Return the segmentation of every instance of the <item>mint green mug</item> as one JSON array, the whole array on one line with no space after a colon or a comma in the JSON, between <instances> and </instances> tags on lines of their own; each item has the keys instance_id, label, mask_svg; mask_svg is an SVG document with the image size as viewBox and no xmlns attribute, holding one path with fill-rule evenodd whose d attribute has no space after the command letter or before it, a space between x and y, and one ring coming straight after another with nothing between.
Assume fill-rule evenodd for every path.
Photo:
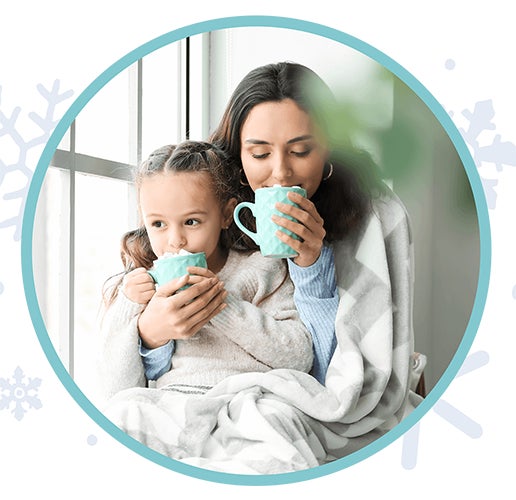
<instances>
[{"instance_id":1,"label":"mint green mug","mask_svg":"<svg viewBox=\"0 0 516 500\"><path fill-rule=\"evenodd\" d=\"M275 203L279 202L297 206L295 203L289 200L287 196L288 192L295 192L300 194L305 197L307 196L306 190L300 187L272 186L274 187L260 188L255 191L255 202L242 202L237 205L234 210L234 220L239 229L251 238L260 248L262 255L275 258L290 258L299 255L290 246L280 240L275 234L278 229L295 238L300 239L290 231L278 225L270 219L273 214L287 218L291 220L296 220L291 217L284 214L275 208ZM244 208L248 208L256 219L256 232L249 230L239 219L239 213Z\"/></svg>"},{"instance_id":2,"label":"mint green mug","mask_svg":"<svg viewBox=\"0 0 516 500\"><path fill-rule=\"evenodd\" d=\"M154 261L154 266L148 272L159 286L167 283L173 279L178 278L187 274L187 268L193 266L207 268L207 263L204 251L199 253L183 254L160 258ZM190 285L186 285L183 289Z\"/></svg>"}]
</instances>

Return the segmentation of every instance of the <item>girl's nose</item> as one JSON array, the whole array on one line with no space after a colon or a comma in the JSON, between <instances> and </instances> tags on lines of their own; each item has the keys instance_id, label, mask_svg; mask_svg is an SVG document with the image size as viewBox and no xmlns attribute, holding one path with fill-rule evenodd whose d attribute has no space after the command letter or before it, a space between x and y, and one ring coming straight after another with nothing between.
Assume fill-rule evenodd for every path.
<instances>
[{"instance_id":1,"label":"girl's nose","mask_svg":"<svg viewBox=\"0 0 516 500\"><path fill-rule=\"evenodd\" d=\"M186 245L187 241L183 233L179 231L170 231L168 241L168 245L171 249L176 251L181 249Z\"/></svg>"}]
</instances>

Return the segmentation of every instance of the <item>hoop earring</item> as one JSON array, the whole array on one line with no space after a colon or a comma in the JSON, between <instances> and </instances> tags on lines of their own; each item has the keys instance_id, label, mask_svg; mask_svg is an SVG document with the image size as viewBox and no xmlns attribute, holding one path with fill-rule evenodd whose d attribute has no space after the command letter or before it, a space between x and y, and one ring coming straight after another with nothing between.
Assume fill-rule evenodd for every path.
<instances>
[{"instance_id":1,"label":"hoop earring","mask_svg":"<svg viewBox=\"0 0 516 500\"><path fill-rule=\"evenodd\" d=\"M242 175L244 172L242 167L240 170L240 184L244 186L249 186L249 182L248 184L247 179L245 183L242 179Z\"/></svg>"},{"instance_id":2,"label":"hoop earring","mask_svg":"<svg viewBox=\"0 0 516 500\"><path fill-rule=\"evenodd\" d=\"M327 180L332 176L334 169L334 167L332 163L330 161L329 166L329 172L326 176L322 178L322 181L326 181Z\"/></svg>"}]
</instances>

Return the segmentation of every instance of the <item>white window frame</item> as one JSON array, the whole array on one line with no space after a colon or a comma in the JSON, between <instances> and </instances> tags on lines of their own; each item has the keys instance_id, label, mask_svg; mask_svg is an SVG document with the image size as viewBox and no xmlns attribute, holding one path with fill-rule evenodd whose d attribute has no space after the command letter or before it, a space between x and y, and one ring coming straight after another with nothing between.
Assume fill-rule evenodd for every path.
<instances>
[{"instance_id":1,"label":"white window frame","mask_svg":"<svg viewBox=\"0 0 516 500\"><path fill-rule=\"evenodd\" d=\"M130 122L129 163L123 163L76 152L76 126L74 120L68 132L69 148L56 150L49 168L57 168L66 173L64 186L61 193L49 192L42 187L37 210L33 244L33 252L36 286L41 313L46 323L51 311L59 313L52 339L62 362L74 379L75 362L80 353L76 353L74 344L76 287L75 282L75 190L76 174L84 173L131 183L132 168L142 160L143 112L143 93L145 57L125 70L129 72L129 118ZM206 139L208 134L209 44L209 32L193 37L189 37L178 42L178 58L177 73L178 83L178 136L170 139L177 142L187 139ZM61 203L68 211L66 222L60 228L59 256L61 264L58 287L60 292L58 297L50 297L46 285L48 275L47 256L40 250L44 248L47 231L45 209L48 196L61 196ZM133 190L129 190L128 207L137 207ZM132 210L131 226L137 226L137 210Z\"/></svg>"}]
</instances>

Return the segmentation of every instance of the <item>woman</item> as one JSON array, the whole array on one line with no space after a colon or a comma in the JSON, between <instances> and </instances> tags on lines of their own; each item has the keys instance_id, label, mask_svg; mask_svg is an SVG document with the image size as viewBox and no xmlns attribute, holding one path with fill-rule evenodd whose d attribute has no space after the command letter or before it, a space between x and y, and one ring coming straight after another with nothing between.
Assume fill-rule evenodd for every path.
<instances>
[{"instance_id":1,"label":"woman","mask_svg":"<svg viewBox=\"0 0 516 500\"><path fill-rule=\"evenodd\" d=\"M227 150L231 157L241 162L241 198L252 201L256 189L277 184L288 186L299 185L307 190L308 199L293 194L290 199L298 204L299 209L285 204L277 209L296 219L297 223L285 218L276 217L276 223L302 238L297 240L280 231L277 236L298 252L298 257L288 261L290 276L295 285L295 302L303 321L312 334L314 349L313 376L323 384L329 363L336 346L335 319L339 302L332 245L344 238L361 225L370 211L373 194L382 191L376 166L365 152L352 149L342 133L340 137L330 130L319 110L322 106L330 106L334 99L329 88L314 72L302 65L287 62L263 66L253 70L240 82L230 99L220 124L210 139ZM332 151L327 137L336 137L337 143L345 147ZM256 248L253 241L243 236L239 242L242 247ZM247 227L253 224L253 220L246 220Z\"/></svg>"}]
</instances>

